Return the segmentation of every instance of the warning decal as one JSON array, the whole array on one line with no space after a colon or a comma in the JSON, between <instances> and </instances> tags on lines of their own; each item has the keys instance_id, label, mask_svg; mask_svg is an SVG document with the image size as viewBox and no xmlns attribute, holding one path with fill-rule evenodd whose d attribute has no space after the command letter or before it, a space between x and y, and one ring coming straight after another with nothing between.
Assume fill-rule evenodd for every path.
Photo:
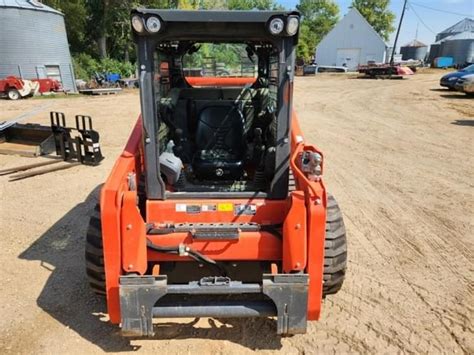
<instances>
[{"instance_id":1,"label":"warning decal","mask_svg":"<svg viewBox=\"0 0 474 355\"><path fill-rule=\"evenodd\" d=\"M176 212L186 212L186 204L176 204L175 208Z\"/></svg>"},{"instance_id":2,"label":"warning decal","mask_svg":"<svg viewBox=\"0 0 474 355\"><path fill-rule=\"evenodd\" d=\"M255 204L238 204L240 205L235 205L235 207L234 211L235 215L255 215L256 213L257 208Z\"/></svg>"},{"instance_id":3,"label":"warning decal","mask_svg":"<svg viewBox=\"0 0 474 355\"><path fill-rule=\"evenodd\" d=\"M201 211L204 212L213 212L217 211L217 206L215 205L202 205L201 207Z\"/></svg>"},{"instance_id":4,"label":"warning decal","mask_svg":"<svg viewBox=\"0 0 474 355\"><path fill-rule=\"evenodd\" d=\"M199 205L187 205L186 210L187 213L200 213L201 211L201 206Z\"/></svg>"},{"instance_id":5,"label":"warning decal","mask_svg":"<svg viewBox=\"0 0 474 355\"><path fill-rule=\"evenodd\" d=\"M217 208L219 212L232 212L234 207L232 203L219 203Z\"/></svg>"}]
</instances>

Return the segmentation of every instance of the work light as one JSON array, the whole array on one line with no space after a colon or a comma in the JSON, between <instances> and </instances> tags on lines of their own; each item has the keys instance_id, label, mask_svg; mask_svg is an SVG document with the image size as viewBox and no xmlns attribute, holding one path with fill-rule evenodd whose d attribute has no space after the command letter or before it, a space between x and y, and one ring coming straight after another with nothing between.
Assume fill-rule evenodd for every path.
<instances>
[{"instance_id":1,"label":"work light","mask_svg":"<svg viewBox=\"0 0 474 355\"><path fill-rule=\"evenodd\" d=\"M275 18L271 20L269 26L269 30L271 34L276 35L280 34L283 31L284 27L284 21L280 18Z\"/></svg>"},{"instance_id":2,"label":"work light","mask_svg":"<svg viewBox=\"0 0 474 355\"><path fill-rule=\"evenodd\" d=\"M156 33L160 31L161 27L161 22L159 18L154 16L150 16L146 21L146 26L147 30L151 33Z\"/></svg>"},{"instance_id":3,"label":"work light","mask_svg":"<svg viewBox=\"0 0 474 355\"><path fill-rule=\"evenodd\" d=\"M289 17L286 28L286 31L288 35L292 36L296 34L298 30L299 22L298 18L296 17Z\"/></svg>"},{"instance_id":4,"label":"work light","mask_svg":"<svg viewBox=\"0 0 474 355\"><path fill-rule=\"evenodd\" d=\"M143 22L141 18L142 17L137 16L133 16L131 20L133 29L137 32L142 32L144 28Z\"/></svg>"}]
</instances>

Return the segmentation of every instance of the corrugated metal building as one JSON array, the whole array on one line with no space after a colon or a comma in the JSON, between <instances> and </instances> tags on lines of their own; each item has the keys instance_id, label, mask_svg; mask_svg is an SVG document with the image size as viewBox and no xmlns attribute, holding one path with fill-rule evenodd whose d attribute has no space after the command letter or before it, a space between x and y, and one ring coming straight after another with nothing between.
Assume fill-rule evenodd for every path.
<instances>
[{"instance_id":1,"label":"corrugated metal building","mask_svg":"<svg viewBox=\"0 0 474 355\"><path fill-rule=\"evenodd\" d=\"M442 56L447 57L453 57L455 66L459 65L461 66L470 63L474 63L474 20L467 18L436 35L436 42L430 46L429 62L433 62L435 58Z\"/></svg>"},{"instance_id":2,"label":"corrugated metal building","mask_svg":"<svg viewBox=\"0 0 474 355\"><path fill-rule=\"evenodd\" d=\"M356 8L352 8L322 40L319 44L316 49L315 59L318 65L330 65L345 66L350 70L356 70L358 65L366 64L370 62L385 63L386 45L384 41L380 36L359 12Z\"/></svg>"},{"instance_id":3,"label":"corrugated metal building","mask_svg":"<svg viewBox=\"0 0 474 355\"><path fill-rule=\"evenodd\" d=\"M465 32L473 32L474 30L474 19L466 18L462 20L454 25L443 31L437 34L436 38L436 42L440 41L448 37Z\"/></svg>"},{"instance_id":4,"label":"corrugated metal building","mask_svg":"<svg viewBox=\"0 0 474 355\"><path fill-rule=\"evenodd\" d=\"M441 45L441 44L443 40L441 40L432 44L431 44L428 56L428 63L433 63L435 59L435 58L440 57Z\"/></svg>"},{"instance_id":5,"label":"corrugated metal building","mask_svg":"<svg viewBox=\"0 0 474 355\"><path fill-rule=\"evenodd\" d=\"M447 57L453 57L454 61L454 65L464 65L469 63L474 63L474 32L464 32L449 37L444 40L441 44L440 49L440 56Z\"/></svg>"},{"instance_id":6,"label":"corrugated metal building","mask_svg":"<svg viewBox=\"0 0 474 355\"><path fill-rule=\"evenodd\" d=\"M400 48L400 52L402 56L402 60L418 60L422 61L425 60L427 54L428 46L423 43L417 40L415 40L405 45Z\"/></svg>"},{"instance_id":7,"label":"corrugated metal building","mask_svg":"<svg viewBox=\"0 0 474 355\"><path fill-rule=\"evenodd\" d=\"M76 92L75 80L63 16L60 12L34 0L0 0L0 79L10 75L20 76L25 79L42 78L50 77L61 81L64 88L71 92Z\"/></svg>"}]
</instances>

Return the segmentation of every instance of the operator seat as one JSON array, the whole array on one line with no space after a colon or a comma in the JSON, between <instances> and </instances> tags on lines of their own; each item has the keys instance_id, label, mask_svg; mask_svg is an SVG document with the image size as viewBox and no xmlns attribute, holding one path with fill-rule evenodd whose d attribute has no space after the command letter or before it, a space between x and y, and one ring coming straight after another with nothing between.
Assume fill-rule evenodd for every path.
<instances>
[{"instance_id":1,"label":"operator seat","mask_svg":"<svg viewBox=\"0 0 474 355\"><path fill-rule=\"evenodd\" d=\"M193 169L195 174L198 179L209 180L232 180L239 179L243 173L243 159L245 155L245 147L244 130L245 120L242 111L235 102L221 102L210 103L202 107L197 116L198 116L195 139L196 147L196 152L193 159Z\"/></svg>"}]
</instances>

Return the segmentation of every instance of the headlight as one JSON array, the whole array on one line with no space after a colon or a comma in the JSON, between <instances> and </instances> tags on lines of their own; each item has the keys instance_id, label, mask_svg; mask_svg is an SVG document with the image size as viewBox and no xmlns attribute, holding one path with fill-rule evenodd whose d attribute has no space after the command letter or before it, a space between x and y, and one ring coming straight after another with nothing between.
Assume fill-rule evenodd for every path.
<instances>
[{"instance_id":1,"label":"headlight","mask_svg":"<svg viewBox=\"0 0 474 355\"><path fill-rule=\"evenodd\" d=\"M270 22L269 26L269 30L271 34L276 35L280 34L283 30L284 28L284 21L280 18L275 18Z\"/></svg>"},{"instance_id":2,"label":"headlight","mask_svg":"<svg viewBox=\"0 0 474 355\"><path fill-rule=\"evenodd\" d=\"M288 20L288 22L286 28L286 32L291 36L295 35L297 33L299 25L299 21L297 17L290 17Z\"/></svg>"},{"instance_id":3,"label":"headlight","mask_svg":"<svg viewBox=\"0 0 474 355\"><path fill-rule=\"evenodd\" d=\"M448 78L448 81L452 81L458 79L457 77L452 77Z\"/></svg>"},{"instance_id":4,"label":"headlight","mask_svg":"<svg viewBox=\"0 0 474 355\"><path fill-rule=\"evenodd\" d=\"M144 28L143 21L140 16L133 16L131 20L132 25L133 29L137 32L142 32Z\"/></svg>"},{"instance_id":5,"label":"headlight","mask_svg":"<svg viewBox=\"0 0 474 355\"><path fill-rule=\"evenodd\" d=\"M160 31L161 27L161 22L158 17L151 16L146 20L146 24L147 30L151 33L156 33Z\"/></svg>"}]
</instances>

